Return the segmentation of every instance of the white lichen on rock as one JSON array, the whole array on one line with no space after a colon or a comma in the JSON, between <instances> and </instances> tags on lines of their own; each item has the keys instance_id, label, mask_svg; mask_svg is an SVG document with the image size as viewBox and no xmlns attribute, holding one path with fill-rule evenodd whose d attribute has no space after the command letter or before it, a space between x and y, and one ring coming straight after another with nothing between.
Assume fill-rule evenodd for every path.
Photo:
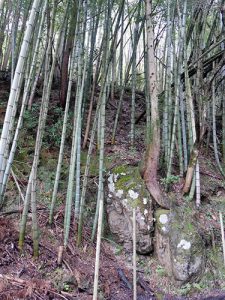
<instances>
[{"instance_id":1,"label":"white lichen on rock","mask_svg":"<svg viewBox=\"0 0 225 300\"><path fill-rule=\"evenodd\" d=\"M126 198L122 200L123 205L126 205L128 201Z\"/></svg>"},{"instance_id":2,"label":"white lichen on rock","mask_svg":"<svg viewBox=\"0 0 225 300\"><path fill-rule=\"evenodd\" d=\"M134 200L136 200L139 196L140 195L136 192L132 190L129 190L128 193L131 199L132 198Z\"/></svg>"},{"instance_id":3,"label":"white lichen on rock","mask_svg":"<svg viewBox=\"0 0 225 300\"><path fill-rule=\"evenodd\" d=\"M147 198L143 198L143 204L146 205L147 205L148 199Z\"/></svg>"},{"instance_id":4,"label":"white lichen on rock","mask_svg":"<svg viewBox=\"0 0 225 300\"><path fill-rule=\"evenodd\" d=\"M168 216L165 214L161 214L159 218L160 223L162 224L166 224L168 221Z\"/></svg>"},{"instance_id":5,"label":"white lichen on rock","mask_svg":"<svg viewBox=\"0 0 225 300\"><path fill-rule=\"evenodd\" d=\"M183 248L185 250L189 250L191 247L191 243L190 242L183 239L182 239L178 245L177 244L177 248Z\"/></svg>"},{"instance_id":6,"label":"white lichen on rock","mask_svg":"<svg viewBox=\"0 0 225 300\"><path fill-rule=\"evenodd\" d=\"M119 174L114 174L114 182L118 182L117 181Z\"/></svg>"},{"instance_id":7,"label":"white lichen on rock","mask_svg":"<svg viewBox=\"0 0 225 300\"><path fill-rule=\"evenodd\" d=\"M166 232L166 227L164 225L162 228L163 233L164 232Z\"/></svg>"},{"instance_id":8,"label":"white lichen on rock","mask_svg":"<svg viewBox=\"0 0 225 300\"><path fill-rule=\"evenodd\" d=\"M108 185L109 191L113 193L115 192L115 185L113 179L113 174L109 174L111 175L108 177L108 183L109 181Z\"/></svg>"},{"instance_id":9,"label":"white lichen on rock","mask_svg":"<svg viewBox=\"0 0 225 300\"><path fill-rule=\"evenodd\" d=\"M115 191L115 187L114 183L109 183L108 186L110 192L114 193Z\"/></svg>"},{"instance_id":10,"label":"white lichen on rock","mask_svg":"<svg viewBox=\"0 0 225 300\"><path fill-rule=\"evenodd\" d=\"M124 192L122 191L124 190L118 190L119 191L116 191L115 195L117 196L115 197L121 198Z\"/></svg>"},{"instance_id":11,"label":"white lichen on rock","mask_svg":"<svg viewBox=\"0 0 225 300\"><path fill-rule=\"evenodd\" d=\"M108 178L108 182L111 183L113 182L113 174L110 174Z\"/></svg>"},{"instance_id":12,"label":"white lichen on rock","mask_svg":"<svg viewBox=\"0 0 225 300\"><path fill-rule=\"evenodd\" d=\"M144 211L144 212L145 217L148 213L148 210L146 208Z\"/></svg>"}]
</instances>

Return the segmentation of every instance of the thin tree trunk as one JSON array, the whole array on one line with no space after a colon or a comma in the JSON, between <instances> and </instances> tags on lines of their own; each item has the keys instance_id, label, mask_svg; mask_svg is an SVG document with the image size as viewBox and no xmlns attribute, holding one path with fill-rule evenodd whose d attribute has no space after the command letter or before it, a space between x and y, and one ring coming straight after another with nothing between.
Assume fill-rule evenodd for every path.
<instances>
[{"instance_id":1,"label":"thin tree trunk","mask_svg":"<svg viewBox=\"0 0 225 300\"><path fill-rule=\"evenodd\" d=\"M66 103L64 115L63 125L61 138L60 149L58 159L57 169L56 172L54 186L52 195L52 199L50 212L49 219L49 223L52 224L53 218L54 208L56 200L57 195L60 176L63 159L64 148L65 144L66 134L66 129L68 117L69 107L71 95L73 77L75 65L75 57L76 43L77 35L76 30L77 32L77 26L75 29L75 38L74 40L72 53L70 62L69 75L69 81L68 86Z\"/></svg>"},{"instance_id":2,"label":"thin tree trunk","mask_svg":"<svg viewBox=\"0 0 225 300\"><path fill-rule=\"evenodd\" d=\"M71 51L73 45L74 33L76 27L76 23L77 5L75 0L73 6L71 9L71 17L69 31L66 43L65 51L63 53L62 63L61 72L61 78L60 87L61 85L60 94L60 103L63 108L65 107L66 102L66 98L68 86L68 72L69 58Z\"/></svg>"},{"instance_id":3,"label":"thin tree trunk","mask_svg":"<svg viewBox=\"0 0 225 300\"><path fill-rule=\"evenodd\" d=\"M154 200L161 206L164 207L169 208L169 204L163 194L158 181L157 178L158 167L160 151L160 126L158 106L158 94L156 67L156 59L154 53L154 36L152 20L152 0L146 0L146 11L147 33L147 45L149 78L149 92L151 99L151 136L146 153L145 160L144 168L144 172L143 176L149 191Z\"/></svg>"}]
</instances>

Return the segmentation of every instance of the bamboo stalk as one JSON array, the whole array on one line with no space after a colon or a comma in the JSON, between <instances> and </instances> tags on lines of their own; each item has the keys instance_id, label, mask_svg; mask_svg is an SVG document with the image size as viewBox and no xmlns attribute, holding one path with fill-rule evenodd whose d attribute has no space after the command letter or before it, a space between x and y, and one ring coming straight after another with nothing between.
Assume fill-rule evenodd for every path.
<instances>
[{"instance_id":1,"label":"bamboo stalk","mask_svg":"<svg viewBox=\"0 0 225 300\"><path fill-rule=\"evenodd\" d=\"M2 130L0 142L0 172L4 172L2 170L5 150L6 150L8 136L10 127L10 123L13 110L14 103L16 94L18 89L19 79L24 70L25 61L27 57L27 55L29 48L29 42L32 36L33 30L33 29L35 22L36 16L38 12L40 4L40 0L35 0L32 7L29 19L27 23L27 27L25 32L23 41L18 61L15 72L15 76L14 76L12 84L9 98L6 112L4 124ZM2 182L1 181L0 184L0 188L2 184Z\"/></svg>"},{"instance_id":2,"label":"bamboo stalk","mask_svg":"<svg viewBox=\"0 0 225 300\"><path fill-rule=\"evenodd\" d=\"M98 224L97 238L96 253L95 267L94 282L93 300L97 300L98 292L98 281L99 275L100 257L101 238L102 227L103 215L103 205L104 203L103 194L102 192L100 199L99 211Z\"/></svg>"},{"instance_id":3,"label":"bamboo stalk","mask_svg":"<svg viewBox=\"0 0 225 300\"><path fill-rule=\"evenodd\" d=\"M225 239L224 232L223 217L221 210L219 213L220 221L221 232L222 240L223 256L224 262L224 266L225 264Z\"/></svg>"},{"instance_id":4,"label":"bamboo stalk","mask_svg":"<svg viewBox=\"0 0 225 300\"><path fill-rule=\"evenodd\" d=\"M70 63L69 72L69 80L67 92L66 103L64 114L63 123L60 146L60 151L59 151L57 167L55 177L54 186L52 195L51 208L50 207L49 221L50 225L53 221L53 217L55 204L57 196L58 189L61 171L63 159L64 150L66 137L67 124L71 95L72 87L72 83L75 64L75 56L77 31L77 27L76 25L75 32L75 36L73 46Z\"/></svg>"},{"instance_id":5,"label":"bamboo stalk","mask_svg":"<svg viewBox=\"0 0 225 300\"><path fill-rule=\"evenodd\" d=\"M25 199L24 196L22 192L19 184L15 174L12 169L11 172L11 173L16 185L19 192L21 198L24 203Z\"/></svg>"},{"instance_id":6,"label":"bamboo stalk","mask_svg":"<svg viewBox=\"0 0 225 300\"><path fill-rule=\"evenodd\" d=\"M136 261L136 210L137 209L133 208L133 300L136 300L137 298L137 278Z\"/></svg>"}]
</instances>

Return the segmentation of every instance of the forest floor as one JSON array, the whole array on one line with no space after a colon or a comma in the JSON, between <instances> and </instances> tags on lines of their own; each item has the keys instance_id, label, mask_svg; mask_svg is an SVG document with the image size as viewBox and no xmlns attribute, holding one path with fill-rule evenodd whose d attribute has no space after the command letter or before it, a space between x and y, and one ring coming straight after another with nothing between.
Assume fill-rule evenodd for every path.
<instances>
[{"instance_id":1,"label":"forest floor","mask_svg":"<svg viewBox=\"0 0 225 300\"><path fill-rule=\"evenodd\" d=\"M31 217L29 214L24 250L22 255L18 248L19 224L22 210L21 202L12 176L9 181L7 195L7 204L0 213L0 299L71 299L88 300L92 298L95 257L95 243L90 242L91 230L91 220L84 227L82 246L76 248L75 235L75 225L71 224L71 231L69 243L63 257L62 267L57 265L58 247L63 244L63 220L64 208L66 172L69 164L69 147L66 149L60 192L53 224L48 226L48 218L52 184L56 167L60 134L62 110L56 106L58 92L56 89L52 96L40 163L39 174L39 189L38 218L40 229L40 255L38 259L32 259ZM217 170L212 156L203 150L200 157L201 166L203 202L199 211L194 212L208 244L213 243L213 249L217 254L208 251L210 258L207 264L206 273L201 282L179 286L172 281L154 255L150 256L138 256L138 300L148 300L215 299L220 300L225 299L225 278L224 269L217 266L222 263L220 239L220 230L218 212L225 194L224 182ZM115 242L107 231L102 239L99 287L99 300L127 300L132 299L132 255L124 251L123 247ZM121 163L138 165L145 151L144 138L144 118L136 126L137 135L134 146L131 150L129 143L130 117L130 96L129 91L125 94L124 103L115 145L111 146L110 139L117 103L108 100L106 119L107 124L106 145L106 167L109 169ZM24 126L13 169L22 190L24 193L31 164L37 123L37 114L40 98L36 97L32 112L26 114ZM6 82L0 81L0 128L3 121L9 90ZM95 207L92 200L95 196L93 188L88 191L89 199L85 213L89 220L93 219ZM142 95L137 93L137 106L136 115L139 116L144 111L145 103ZM97 156L92 165L90 181L95 182L97 174ZM67 141L69 146L71 140L71 129L69 127ZM84 168L86 156L81 163ZM174 184L173 189L179 188ZM115 95L116 102L119 95Z\"/></svg>"}]
</instances>

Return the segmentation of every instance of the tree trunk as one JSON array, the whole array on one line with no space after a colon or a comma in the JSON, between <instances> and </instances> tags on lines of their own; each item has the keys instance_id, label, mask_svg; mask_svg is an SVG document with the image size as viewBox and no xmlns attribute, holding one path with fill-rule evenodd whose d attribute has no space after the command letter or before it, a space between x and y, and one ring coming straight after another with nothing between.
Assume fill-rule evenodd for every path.
<instances>
[{"instance_id":1,"label":"tree trunk","mask_svg":"<svg viewBox=\"0 0 225 300\"><path fill-rule=\"evenodd\" d=\"M159 184L157 180L157 175L159 158L160 152L160 125L159 120L158 101L158 97L156 69L156 59L154 53L154 36L152 20L152 0L146 0L146 10L147 32L147 47L149 78L149 92L151 100L151 128L150 139L148 147L146 152L144 166L144 171L143 176L149 191L154 200L162 207L169 208L169 204L166 200L163 194Z\"/></svg>"},{"instance_id":2,"label":"tree trunk","mask_svg":"<svg viewBox=\"0 0 225 300\"><path fill-rule=\"evenodd\" d=\"M74 1L74 6L72 10L71 17L71 21L68 35L66 43L65 51L63 53L62 63L61 72L61 82L60 87L61 85L60 94L60 105L64 108L66 103L66 99L68 86L69 76L68 67L70 54L73 46L74 34L76 26L76 18L77 10L75 2Z\"/></svg>"}]
</instances>

